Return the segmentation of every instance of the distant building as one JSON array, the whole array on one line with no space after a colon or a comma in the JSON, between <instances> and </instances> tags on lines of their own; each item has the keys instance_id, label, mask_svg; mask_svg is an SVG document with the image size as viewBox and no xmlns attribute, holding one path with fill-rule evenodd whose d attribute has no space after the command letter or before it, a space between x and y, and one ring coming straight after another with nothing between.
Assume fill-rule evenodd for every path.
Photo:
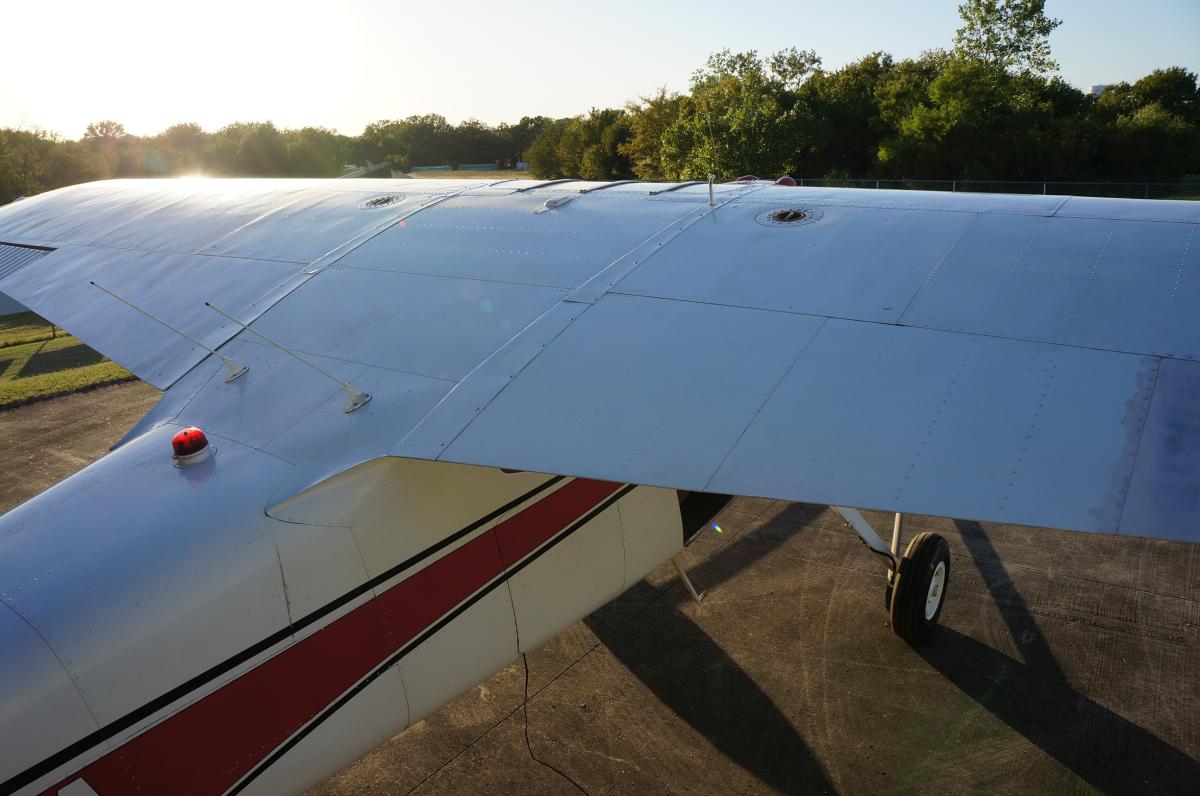
<instances>
[{"instance_id":1,"label":"distant building","mask_svg":"<svg viewBox=\"0 0 1200 796\"><path fill-rule=\"evenodd\" d=\"M1104 92L1108 86L1104 84L1091 85L1090 95L1097 97L1100 97Z\"/></svg>"}]
</instances>

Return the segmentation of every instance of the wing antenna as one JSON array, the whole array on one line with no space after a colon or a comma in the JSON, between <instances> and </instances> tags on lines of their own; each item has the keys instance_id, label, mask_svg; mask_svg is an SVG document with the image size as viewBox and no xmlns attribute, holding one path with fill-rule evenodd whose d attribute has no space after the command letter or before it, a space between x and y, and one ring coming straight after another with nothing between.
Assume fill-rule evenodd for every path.
<instances>
[{"instance_id":1,"label":"wing antenna","mask_svg":"<svg viewBox=\"0 0 1200 796\"><path fill-rule=\"evenodd\" d=\"M208 302L204 302L206 306L231 321L304 364L315 371L335 382L348 396L349 401L344 411L349 414L364 405L370 400L371 396L359 390L347 382L343 381L327 371L280 344L259 331L244 323Z\"/></svg>"},{"instance_id":2,"label":"wing antenna","mask_svg":"<svg viewBox=\"0 0 1200 796\"><path fill-rule=\"evenodd\" d=\"M164 320L137 306L128 300L94 281L90 281L90 284L159 324L220 359L227 369L226 382L231 382L248 372L248 367L240 364L186 333Z\"/></svg>"}]
</instances>

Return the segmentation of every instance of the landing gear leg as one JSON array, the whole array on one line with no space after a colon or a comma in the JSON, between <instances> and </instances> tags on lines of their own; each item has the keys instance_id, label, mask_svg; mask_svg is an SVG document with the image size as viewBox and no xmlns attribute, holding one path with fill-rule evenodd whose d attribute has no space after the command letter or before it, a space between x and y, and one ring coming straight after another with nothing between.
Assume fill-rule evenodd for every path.
<instances>
[{"instance_id":1,"label":"landing gear leg","mask_svg":"<svg viewBox=\"0 0 1200 796\"><path fill-rule=\"evenodd\" d=\"M937 625L949 581L950 567L948 544L940 535L924 532L912 538L902 558L898 556L903 520L901 513L895 516L891 546L887 546L857 510L844 507L833 507L852 526L869 549L886 560L888 568L888 584L885 591L885 605L889 613L893 631L907 642L914 643L927 639Z\"/></svg>"},{"instance_id":2,"label":"landing gear leg","mask_svg":"<svg viewBox=\"0 0 1200 796\"><path fill-rule=\"evenodd\" d=\"M890 550L894 560L899 561L899 548L902 534L903 524L903 514L897 512L894 517L893 528L893 533L891 541ZM885 589L885 603L884 608L890 613L896 573L894 569L889 568L887 575L887 585Z\"/></svg>"}]
</instances>

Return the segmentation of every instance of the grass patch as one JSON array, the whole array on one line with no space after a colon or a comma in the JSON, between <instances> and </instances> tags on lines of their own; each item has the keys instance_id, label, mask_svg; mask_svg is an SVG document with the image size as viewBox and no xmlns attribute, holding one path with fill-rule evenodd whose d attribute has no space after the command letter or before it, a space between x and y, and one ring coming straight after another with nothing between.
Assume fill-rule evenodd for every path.
<instances>
[{"instance_id":1,"label":"grass patch","mask_svg":"<svg viewBox=\"0 0 1200 796\"><path fill-rule=\"evenodd\" d=\"M105 360L96 364L12 380L0 380L0 408L7 408L43 399L80 391L107 384L131 380L135 376L114 362Z\"/></svg>"},{"instance_id":2,"label":"grass patch","mask_svg":"<svg viewBox=\"0 0 1200 796\"><path fill-rule=\"evenodd\" d=\"M131 373L73 337L61 331L51 340L49 324L33 313L22 313L17 315L0 318L0 409L134 378Z\"/></svg>"},{"instance_id":3,"label":"grass patch","mask_svg":"<svg viewBox=\"0 0 1200 796\"><path fill-rule=\"evenodd\" d=\"M11 346L68 336L62 329L58 329L56 333L52 333L52 326L34 312L28 311L6 316L0 316L0 347Z\"/></svg>"},{"instance_id":4,"label":"grass patch","mask_svg":"<svg viewBox=\"0 0 1200 796\"><path fill-rule=\"evenodd\" d=\"M66 369L99 363L104 358L99 353L82 344L78 339L68 336L63 336L56 339L10 346L0 348L0 381L4 381L34 376Z\"/></svg>"}]
</instances>

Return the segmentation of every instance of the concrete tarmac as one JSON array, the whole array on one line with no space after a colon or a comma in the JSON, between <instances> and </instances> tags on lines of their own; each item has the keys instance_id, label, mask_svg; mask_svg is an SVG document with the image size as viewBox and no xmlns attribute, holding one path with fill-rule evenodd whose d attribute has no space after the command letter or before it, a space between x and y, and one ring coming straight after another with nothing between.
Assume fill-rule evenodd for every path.
<instances>
[{"instance_id":1,"label":"concrete tarmac","mask_svg":"<svg viewBox=\"0 0 1200 796\"><path fill-rule=\"evenodd\" d=\"M951 583L939 633L932 643L913 649L894 636L885 622L883 568L837 515L821 506L738 498L717 518L723 533L708 529L682 554L704 603L694 604L669 565L529 655L528 713L521 660L320 784L312 794L637 793L1196 793L1200 782L1200 546L911 516L905 536L932 529L947 537L952 551ZM0 412L0 512L100 456L155 401L156 392L141 384L125 384ZM867 514L877 528L890 528L890 515Z\"/></svg>"}]
</instances>

